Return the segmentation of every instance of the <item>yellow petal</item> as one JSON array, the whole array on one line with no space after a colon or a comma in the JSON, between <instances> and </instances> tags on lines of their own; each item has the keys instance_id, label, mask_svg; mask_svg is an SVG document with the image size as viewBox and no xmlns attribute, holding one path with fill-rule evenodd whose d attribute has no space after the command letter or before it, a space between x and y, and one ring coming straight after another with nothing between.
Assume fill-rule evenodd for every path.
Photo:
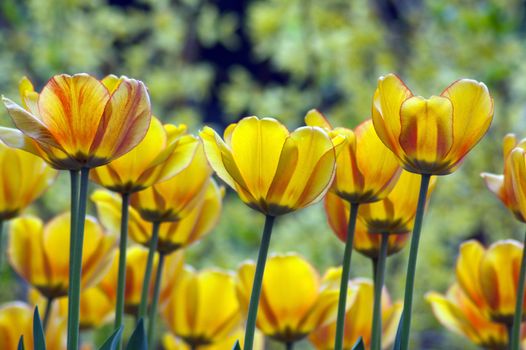
<instances>
[{"instance_id":1,"label":"yellow petal","mask_svg":"<svg viewBox=\"0 0 526 350\"><path fill-rule=\"evenodd\" d=\"M476 306L482 309L487 309L486 304L480 283L481 279L480 269L480 265L485 253L484 247L477 241L473 240L470 240L461 244L459 254L456 265L456 277L459 285Z\"/></svg>"},{"instance_id":2,"label":"yellow petal","mask_svg":"<svg viewBox=\"0 0 526 350\"><path fill-rule=\"evenodd\" d=\"M29 79L24 76L19 83L19 92L24 108L32 114L38 117L39 116L38 105L38 99L39 95L34 89L33 85Z\"/></svg>"},{"instance_id":3,"label":"yellow petal","mask_svg":"<svg viewBox=\"0 0 526 350\"><path fill-rule=\"evenodd\" d=\"M526 175L526 151L521 148L517 147L510 153L510 172L508 180L509 186L505 179L505 188L507 185L507 195L509 199L508 203L517 218L523 222L526 222L526 183L524 179Z\"/></svg>"},{"instance_id":4,"label":"yellow petal","mask_svg":"<svg viewBox=\"0 0 526 350\"><path fill-rule=\"evenodd\" d=\"M328 131L333 129L331 125L328 121L326 117L319 111L316 109L312 109L307 112L307 113L305 117L305 124L308 126L317 126L324 129Z\"/></svg>"}]
</instances>

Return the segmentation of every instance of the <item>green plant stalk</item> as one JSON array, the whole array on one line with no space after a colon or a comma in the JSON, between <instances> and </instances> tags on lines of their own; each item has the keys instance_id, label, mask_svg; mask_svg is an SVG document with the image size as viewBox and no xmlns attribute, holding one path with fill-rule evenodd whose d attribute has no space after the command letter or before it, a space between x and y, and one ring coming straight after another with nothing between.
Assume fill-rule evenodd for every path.
<instances>
[{"instance_id":1,"label":"green plant stalk","mask_svg":"<svg viewBox=\"0 0 526 350\"><path fill-rule=\"evenodd\" d=\"M511 340L513 337L513 325L511 324L507 324L506 327L508 338L508 347L506 347L510 350L514 348L511 347L513 346Z\"/></svg>"},{"instance_id":2,"label":"green plant stalk","mask_svg":"<svg viewBox=\"0 0 526 350\"><path fill-rule=\"evenodd\" d=\"M79 179L80 179L78 170L70 170L70 182L71 190L70 209L71 207L70 216L70 249L69 260L70 264L68 281L72 281L72 277L73 271L72 264L74 260L73 254L76 240L77 236L76 232L77 228L77 220L79 196ZM72 289L68 287L68 331L69 333L69 326L71 323L71 314L69 310L71 310L71 302L72 298L71 295Z\"/></svg>"},{"instance_id":3,"label":"green plant stalk","mask_svg":"<svg viewBox=\"0 0 526 350\"><path fill-rule=\"evenodd\" d=\"M288 342L284 344L286 345L286 350L293 350L294 346L294 342Z\"/></svg>"},{"instance_id":4,"label":"green plant stalk","mask_svg":"<svg viewBox=\"0 0 526 350\"><path fill-rule=\"evenodd\" d=\"M385 273L385 268L387 256L389 237L388 233L381 233L381 243L379 255L377 260L374 284L374 297L373 318L372 325L371 346L371 350L381 350L382 324L382 291L384 283Z\"/></svg>"},{"instance_id":5,"label":"green plant stalk","mask_svg":"<svg viewBox=\"0 0 526 350\"><path fill-rule=\"evenodd\" d=\"M126 276L127 236L128 236L129 210L130 194L126 193L121 194L122 201L120 231L119 251L118 274L115 319L114 329L117 330L123 324L124 307ZM122 349L122 343L119 338L117 345L117 349Z\"/></svg>"},{"instance_id":6,"label":"green plant stalk","mask_svg":"<svg viewBox=\"0 0 526 350\"><path fill-rule=\"evenodd\" d=\"M422 174L417 207L412 235L407 271L406 278L403 312L404 317L403 317L400 331L401 333L401 337L400 350L407 350L409 345L409 338L411 322L411 317L414 286L414 282L418 250L422 224L426 201L427 193L431 176L427 174Z\"/></svg>"},{"instance_id":7,"label":"green plant stalk","mask_svg":"<svg viewBox=\"0 0 526 350\"><path fill-rule=\"evenodd\" d=\"M164 263L165 257L164 253L159 252L159 259L154 288L154 293L152 303L149 312L148 321L148 327L147 338L149 342L149 349L155 349L155 330L157 309L159 300L161 286L162 280L162 274Z\"/></svg>"},{"instance_id":8,"label":"green plant stalk","mask_svg":"<svg viewBox=\"0 0 526 350\"><path fill-rule=\"evenodd\" d=\"M45 311L44 316L43 323L43 327L44 331L46 331L49 323L51 312L54 300L54 298L50 297L48 299L47 297L47 302Z\"/></svg>"},{"instance_id":9,"label":"green plant stalk","mask_svg":"<svg viewBox=\"0 0 526 350\"><path fill-rule=\"evenodd\" d=\"M147 311L149 296L149 289L153 267L154 257L157 249L159 232L160 222L152 222L152 237L150 241L147 263L142 289L141 296L141 300L139 308L138 317L139 320L145 318Z\"/></svg>"},{"instance_id":10,"label":"green plant stalk","mask_svg":"<svg viewBox=\"0 0 526 350\"><path fill-rule=\"evenodd\" d=\"M525 234L523 244L523 248L519 280L517 288L517 294L515 311L513 320L513 324L510 335L509 341L511 350L520 350L520 331L522 320L523 313L524 295L525 287L526 265L526 232Z\"/></svg>"},{"instance_id":11,"label":"green plant stalk","mask_svg":"<svg viewBox=\"0 0 526 350\"><path fill-rule=\"evenodd\" d=\"M256 321L261 290L265 266L275 217L267 215L265 222L262 239L259 250L253 284L251 294L245 331L244 350L252 350L253 348L254 337Z\"/></svg>"},{"instance_id":12,"label":"green plant stalk","mask_svg":"<svg viewBox=\"0 0 526 350\"><path fill-rule=\"evenodd\" d=\"M68 350L77 350L79 342L80 299L80 293L82 269L82 251L83 247L84 231L86 212L86 203L90 168L81 168L80 186L76 224L76 238L74 241L73 261L70 268L73 269L69 286L70 290L71 300L69 306L68 315L70 315L68 326Z\"/></svg>"},{"instance_id":13,"label":"green plant stalk","mask_svg":"<svg viewBox=\"0 0 526 350\"><path fill-rule=\"evenodd\" d=\"M342 266L342 273L338 306L336 329L335 342L334 350L343 350L343 343L345 319L348 284L350 277L350 269L353 245L355 230L357 216L359 207L359 203L350 203L350 212L347 230L347 235Z\"/></svg>"}]
</instances>

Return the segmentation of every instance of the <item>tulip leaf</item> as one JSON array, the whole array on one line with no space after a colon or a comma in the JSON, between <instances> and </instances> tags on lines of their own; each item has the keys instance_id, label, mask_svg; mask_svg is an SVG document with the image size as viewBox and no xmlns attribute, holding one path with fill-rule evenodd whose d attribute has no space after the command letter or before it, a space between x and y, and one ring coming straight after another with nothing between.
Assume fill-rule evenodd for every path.
<instances>
[{"instance_id":1,"label":"tulip leaf","mask_svg":"<svg viewBox=\"0 0 526 350\"><path fill-rule=\"evenodd\" d=\"M232 350L242 350L240 345L239 340L236 340L236 342L233 347Z\"/></svg>"},{"instance_id":2,"label":"tulip leaf","mask_svg":"<svg viewBox=\"0 0 526 350\"><path fill-rule=\"evenodd\" d=\"M402 312L398 326L394 344L393 350L400 350L401 348L401 328L403 321L403 314Z\"/></svg>"},{"instance_id":3,"label":"tulip leaf","mask_svg":"<svg viewBox=\"0 0 526 350\"><path fill-rule=\"evenodd\" d=\"M127 345L126 350L147 350L148 348L146 333L145 332L143 319L141 318L137 324L137 325L131 336Z\"/></svg>"},{"instance_id":4,"label":"tulip leaf","mask_svg":"<svg viewBox=\"0 0 526 350\"><path fill-rule=\"evenodd\" d=\"M365 350L365 346L362 337L360 337L357 342L356 342L352 348L352 350Z\"/></svg>"},{"instance_id":5,"label":"tulip leaf","mask_svg":"<svg viewBox=\"0 0 526 350\"><path fill-rule=\"evenodd\" d=\"M46 350L46 346L44 332L41 320L38 309L38 305L34 311L33 326L34 349L35 350Z\"/></svg>"},{"instance_id":6,"label":"tulip leaf","mask_svg":"<svg viewBox=\"0 0 526 350\"><path fill-rule=\"evenodd\" d=\"M121 326L109 337L99 349L100 350L116 350L120 340L121 340L122 335L123 327Z\"/></svg>"},{"instance_id":7,"label":"tulip leaf","mask_svg":"<svg viewBox=\"0 0 526 350\"><path fill-rule=\"evenodd\" d=\"M19 341L18 345L17 350L25 350L24 343L24 336L22 335L19 340Z\"/></svg>"}]
</instances>

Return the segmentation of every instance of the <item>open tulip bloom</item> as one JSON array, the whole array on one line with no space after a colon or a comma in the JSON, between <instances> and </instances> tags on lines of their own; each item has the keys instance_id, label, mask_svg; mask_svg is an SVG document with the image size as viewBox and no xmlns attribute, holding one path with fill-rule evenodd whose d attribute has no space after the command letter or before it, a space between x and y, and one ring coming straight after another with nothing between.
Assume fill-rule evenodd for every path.
<instances>
[{"instance_id":1,"label":"open tulip bloom","mask_svg":"<svg viewBox=\"0 0 526 350\"><path fill-rule=\"evenodd\" d=\"M403 315L400 331L400 350L408 350L415 271L423 214L431 175L446 175L452 173L459 167L467 153L476 145L489 129L493 116L494 109L493 100L485 84L469 79L461 79L453 83L438 96L433 96L427 99L420 96L414 96L407 86L393 73L379 78L372 105L372 117L375 129L380 139L398 158L402 166L407 170L422 175L418 202L413 231L407 271Z\"/></svg>"}]
</instances>

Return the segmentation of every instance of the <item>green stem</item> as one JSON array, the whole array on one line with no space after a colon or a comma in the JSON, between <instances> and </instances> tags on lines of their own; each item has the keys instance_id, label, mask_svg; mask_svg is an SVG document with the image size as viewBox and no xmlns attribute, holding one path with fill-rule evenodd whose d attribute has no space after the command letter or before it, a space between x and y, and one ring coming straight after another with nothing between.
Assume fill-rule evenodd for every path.
<instances>
[{"instance_id":1,"label":"green stem","mask_svg":"<svg viewBox=\"0 0 526 350\"><path fill-rule=\"evenodd\" d=\"M345 323L346 306L348 285L350 277L350 269L356 221L359 207L359 203L351 203L350 208L350 213L347 231L347 235L342 266L342 272L338 308L336 330L335 343L334 350L342 350L343 348L344 327Z\"/></svg>"},{"instance_id":2,"label":"green stem","mask_svg":"<svg viewBox=\"0 0 526 350\"><path fill-rule=\"evenodd\" d=\"M508 337L508 349L511 350L513 349L513 346L511 340L513 337L513 325L509 324L506 325L506 326Z\"/></svg>"},{"instance_id":3,"label":"green stem","mask_svg":"<svg viewBox=\"0 0 526 350\"><path fill-rule=\"evenodd\" d=\"M407 350L409 346L409 339L411 320L412 305L413 299L414 282L418 250L422 224L426 201L427 193L431 176L427 174L422 174L418 201L413 230L407 270L405 290L404 300L403 315L401 329L401 350Z\"/></svg>"},{"instance_id":4,"label":"green stem","mask_svg":"<svg viewBox=\"0 0 526 350\"><path fill-rule=\"evenodd\" d=\"M43 327L44 331L47 330L48 325L51 314L52 306L53 306L54 298L50 297L48 299L47 297L47 302L44 316L43 323Z\"/></svg>"},{"instance_id":5,"label":"green stem","mask_svg":"<svg viewBox=\"0 0 526 350\"><path fill-rule=\"evenodd\" d=\"M373 277L373 281L376 281L377 272L378 258L371 258L373 273L372 272Z\"/></svg>"},{"instance_id":6,"label":"green stem","mask_svg":"<svg viewBox=\"0 0 526 350\"><path fill-rule=\"evenodd\" d=\"M77 350L79 342L80 299L80 293L82 269L82 251L83 247L84 231L86 212L86 203L90 168L81 168L81 175L77 217L76 222L76 238L74 241L73 262L71 264L71 269L73 269L70 282L70 290L71 300L69 305L70 307L68 315L70 315L68 327L68 350Z\"/></svg>"},{"instance_id":7,"label":"green stem","mask_svg":"<svg viewBox=\"0 0 526 350\"><path fill-rule=\"evenodd\" d=\"M147 338L149 342L149 348L154 350L155 338L155 329L157 308L159 299L162 280L162 272L164 263L165 255L164 253L159 253L159 259L154 288L154 292L153 299L150 309L149 316L148 315L149 320L148 327Z\"/></svg>"},{"instance_id":8,"label":"green stem","mask_svg":"<svg viewBox=\"0 0 526 350\"><path fill-rule=\"evenodd\" d=\"M286 350L293 350L294 346L294 342L288 342L284 345L286 345Z\"/></svg>"},{"instance_id":9,"label":"green stem","mask_svg":"<svg viewBox=\"0 0 526 350\"><path fill-rule=\"evenodd\" d=\"M381 233L381 245L376 268L374 284L374 298L373 317L371 342L371 350L381 350L382 322L382 291L384 283L385 269L388 248L389 236L387 233Z\"/></svg>"},{"instance_id":10,"label":"green stem","mask_svg":"<svg viewBox=\"0 0 526 350\"><path fill-rule=\"evenodd\" d=\"M152 236L150 242L146 268L142 289L140 307L139 305L138 319L144 319L146 315L147 311L149 296L149 289L153 267L154 257L156 252L158 241L160 222L153 222L152 227Z\"/></svg>"},{"instance_id":11,"label":"green stem","mask_svg":"<svg viewBox=\"0 0 526 350\"><path fill-rule=\"evenodd\" d=\"M79 188L79 179L80 179L78 170L70 170L70 179L71 193L70 206L71 210L70 215L70 249L69 260L70 264L69 273L69 281L72 281L72 277L73 271L72 264L74 260L73 254L76 242L77 235L76 232L77 228L77 224ZM72 298L71 296L72 288L68 288L68 333L69 335L69 325L71 325L71 312L69 312L71 309L71 302Z\"/></svg>"},{"instance_id":12,"label":"green stem","mask_svg":"<svg viewBox=\"0 0 526 350\"><path fill-rule=\"evenodd\" d=\"M118 277L116 301L115 322L114 329L117 330L121 326L123 321L126 278L126 263L127 247L128 225L130 195L127 193L123 193L122 196L121 219L119 249ZM119 339L117 346L117 349L122 349L122 344Z\"/></svg>"},{"instance_id":13,"label":"green stem","mask_svg":"<svg viewBox=\"0 0 526 350\"><path fill-rule=\"evenodd\" d=\"M267 215L266 218L263 233L261 244L259 250L258 256L252 289L248 312L244 342L244 350L252 350L253 346L255 329L258 307L262 284L265 266L275 217Z\"/></svg>"},{"instance_id":14,"label":"green stem","mask_svg":"<svg viewBox=\"0 0 526 350\"><path fill-rule=\"evenodd\" d=\"M518 287L517 293L516 304L513 322L512 331L511 330L509 341L511 345L510 348L512 350L519 350L520 346L520 331L522 320L523 311L524 295L525 286L526 266L526 233L524 239L522 257L521 264Z\"/></svg>"}]
</instances>

